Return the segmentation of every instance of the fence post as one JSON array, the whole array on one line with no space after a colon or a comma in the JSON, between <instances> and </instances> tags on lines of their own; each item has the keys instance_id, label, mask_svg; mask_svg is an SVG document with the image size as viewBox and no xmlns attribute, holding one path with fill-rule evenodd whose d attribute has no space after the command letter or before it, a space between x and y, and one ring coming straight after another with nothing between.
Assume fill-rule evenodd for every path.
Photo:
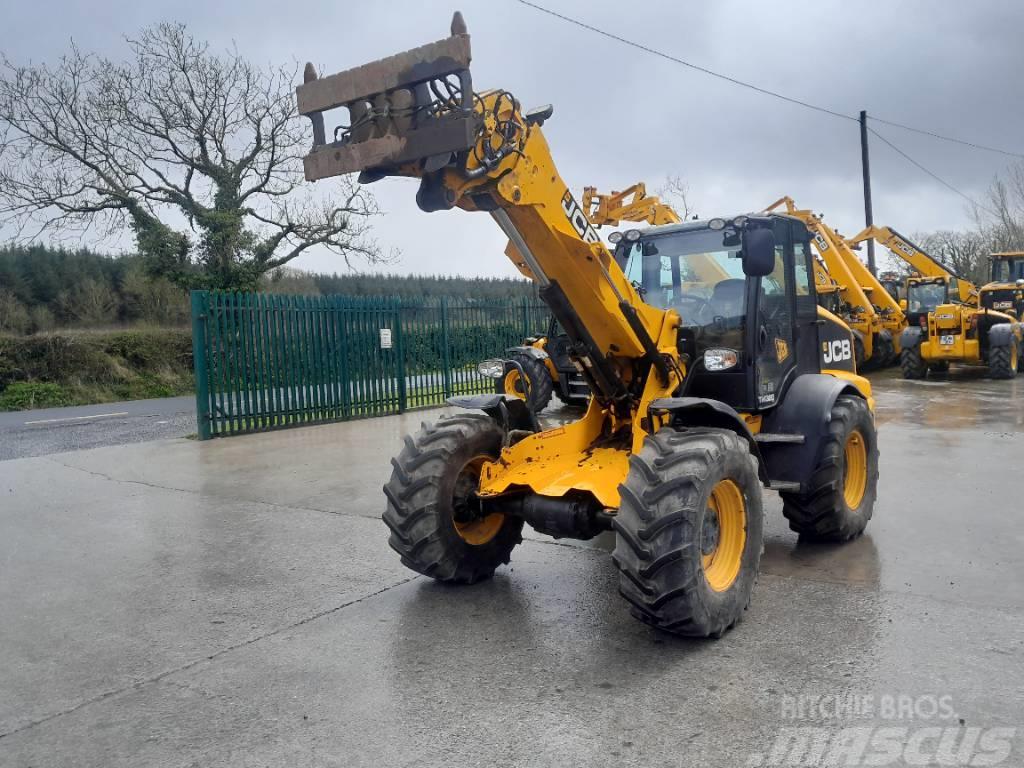
<instances>
[{"instance_id":1,"label":"fence post","mask_svg":"<svg viewBox=\"0 0 1024 768\"><path fill-rule=\"evenodd\" d=\"M207 355L208 347L207 341L208 291L191 291L191 308L192 340L195 383L197 429L199 440L206 440L211 438L210 417L210 398Z\"/></svg>"},{"instance_id":2,"label":"fence post","mask_svg":"<svg viewBox=\"0 0 1024 768\"><path fill-rule=\"evenodd\" d=\"M523 297L522 302L522 330L521 339L525 339L531 335L529 306L527 297Z\"/></svg>"},{"instance_id":3,"label":"fence post","mask_svg":"<svg viewBox=\"0 0 1024 768\"><path fill-rule=\"evenodd\" d=\"M448 320L447 305L446 297L442 297L440 305L441 313L442 347L443 384L444 396L445 399L451 396L452 391Z\"/></svg>"},{"instance_id":4,"label":"fence post","mask_svg":"<svg viewBox=\"0 0 1024 768\"><path fill-rule=\"evenodd\" d=\"M394 315L394 353L396 357L396 372L398 380L398 401L399 413L404 413L408 406L407 397L406 366L402 327L403 323L402 315L403 306L400 298L396 297L393 299Z\"/></svg>"}]
</instances>

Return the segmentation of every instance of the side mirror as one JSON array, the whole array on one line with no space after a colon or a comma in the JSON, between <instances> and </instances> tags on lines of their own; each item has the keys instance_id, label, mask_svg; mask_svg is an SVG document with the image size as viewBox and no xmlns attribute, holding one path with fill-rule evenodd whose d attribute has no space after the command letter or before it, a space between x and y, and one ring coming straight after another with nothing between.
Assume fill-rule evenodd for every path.
<instances>
[{"instance_id":1,"label":"side mirror","mask_svg":"<svg viewBox=\"0 0 1024 768\"><path fill-rule=\"evenodd\" d=\"M908 307L907 299L903 298L899 300L899 305L900 309L904 312L906 312Z\"/></svg>"},{"instance_id":2,"label":"side mirror","mask_svg":"<svg viewBox=\"0 0 1024 768\"><path fill-rule=\"evenodd\" d=\"M751 277L762 277L771 274L775 267L775 240L773 230L767 227L748 227L743 230L742 239L742 265L744 274Z\"/></svg>"}]
</instances>

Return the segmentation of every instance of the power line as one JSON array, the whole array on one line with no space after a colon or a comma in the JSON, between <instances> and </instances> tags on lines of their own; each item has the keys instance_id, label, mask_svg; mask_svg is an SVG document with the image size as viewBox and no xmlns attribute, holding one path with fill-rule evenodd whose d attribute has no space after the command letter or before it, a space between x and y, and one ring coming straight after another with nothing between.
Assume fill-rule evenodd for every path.
<instances>
[{"instance_id":1,"label":"power line","mask_svg":"<svg viewBox=\"0 0 1024 768\"><path fill-rule=\"evenodd\" d=\"M959 144L973 148L1018 158L1024 158L1024 154L1014 152L971 142L964 140L940 134L930 131L906 125L901 123L880 118L874 117L869 114L868 120L929 136L935 138Z\"/></svg>"},{"instance_id":2,"label":"power line","mask_svg":"<svg viewBox=\"0 0 1024 768\"><path fill-rule=\"evenodd\" d=\"M602 36L688 68L744 88L793 104L841 119L858 122L858 118L737 79L692 63L637 42L588 24L577 18L560 13L527 0L515 0L521 4ZM868 115L869 120L980 150L987 151L1018 158L1024 158L1024 153L1014 152L956 138L897 122L875 117Z\"/></svg>"},{"instance_id":3,"label":"power line","mask_svg":"<svg viewBox=\"0 0 1024 768\"><path fill-rule=\"evenodd\" d=\"M923 172L953 192L966 200L974 207L994 216L996 215L993 211L980 204L968 195L957 188L936 174L916 160L894 144L885 137L872 128L868 127L868 130L877 138L906 160Z\"/></svg>"},{"instance_id":4,"label":"power line","mask_svg":"<svg viewBox=\"0 0 1024 768\"><path fill-rule=\"evenodd\" d=\"M517 2L600 35L694 70L748 89L800 106L836 117L856 122L857 118L745 82L692 63L590 25L578 19L564 15L526 0L516 0Z\"/></svg>"}]
</instances>

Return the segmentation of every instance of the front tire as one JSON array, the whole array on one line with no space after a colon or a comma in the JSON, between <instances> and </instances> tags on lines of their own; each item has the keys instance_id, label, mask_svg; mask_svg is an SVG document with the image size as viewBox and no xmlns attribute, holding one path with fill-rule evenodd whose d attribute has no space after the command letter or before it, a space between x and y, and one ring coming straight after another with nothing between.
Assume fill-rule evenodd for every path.
<instances>
[{"instance_id":1,"label":"front tire","mask_svg":"<svg viewBox=\"0 0 1024 768\"><path fill-rule=\"evenodd\" d=\"M1017 375L1019 362L1019 355L1016 341L1011 338L1010 344L992 347L989 352L989 369L992 379L1011 379Z\"/></svg>"},{"instance_id":2,"label":"front tire","mask_svg":"<svg viewBox=\"0 0 1024 768\"><path fill-rule=\"evenodd\" d=\"M400 555L402 563L412 570L441 581L469 584L491 577L498 566L509 563L511 550L521 541L522 520L495 513L483 516L474 500L482 462L499 456L503 437L502 429L488 416L481 414L459 414L422 427L415 435L406 436L404 449L392 460L393 474L383 489L388 503L382 518L390 530L389 545Z\"/></svg>"},{"instance_id":3,"label":"front tire","mask_svg":"<svg viewBox=\"0 0 1024 768\"><path fill-rule=\"evenodd\" d=\"M640 453L630 457L630 468L625 482L620 486L621 502L614 524L617 536L613 560L620 573L620 593L631 605L632 614L645 623L676 634L696 637L719 636L739 621L748 605L756 581L763 544L762 496L756 461L744 440L729 430L678 431L668 426L647 438Z\"/></svg>"},{"instance_id":4,"label":"front tire","mask_svg":"<svg viewBox=\"0 0 1024 768\"><path fill-rule=\"evenodd\" d=\"M847 394L839 396L831 410L827 436L823 442L821 456L807 483L806 494L780 493L784 503L783 512L792 530L809 539L844 541L861 535L871 517L877 493L878 465L877 436L872 416L867 404L862 398Z\"/></svg>"},{"instance_id":5,"label":"front tire","mask_svg":"<svg viewBox=\"0 0 1024 768\"><path fill-rule=\"evenodd\" d=\"M496 393L514 396L526 400L531 409L537 414L549 405L552 395L553 383L550 373L543 361L526 354L514 353L509 359L519 363L526 378L525 382L517 367L510 366L503 377L496 381Z\"/></svg>"},{"instance_id":6,"label":"front tire","mask_svg":"<svg viewBox=\"0 0 1024 768\"><path fill-rule=\"evenodd\" d=\"M906 347L901 351L900 362L903 378L909 380L920 380L926 377L928 370L928 366L923 359L921 352L920 345L915 345L911 347Z\"/></svg>"}]
</instances>

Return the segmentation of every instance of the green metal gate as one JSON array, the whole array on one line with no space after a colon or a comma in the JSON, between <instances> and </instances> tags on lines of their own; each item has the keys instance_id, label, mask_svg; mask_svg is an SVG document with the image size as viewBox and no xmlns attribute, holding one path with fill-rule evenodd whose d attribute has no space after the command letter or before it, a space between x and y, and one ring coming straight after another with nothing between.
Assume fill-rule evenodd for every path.
<instances>
[{"instance_id":1,"label":"green metal gate","mask_svg":"<svg viewBox=\"0 0 1024 768\"><path fill-rule=\"evenodd\" d=\"M477 302L469 300L406 301L390 298L327 296L310 297L194 291L191 300L199 439L225 435L404 412L408 409L441 405L448 396L492 391L493 382L476 373L476 363L521 342L526 335L546 332L547 308L531 300Z\"/></svg>"}]
</instances>

